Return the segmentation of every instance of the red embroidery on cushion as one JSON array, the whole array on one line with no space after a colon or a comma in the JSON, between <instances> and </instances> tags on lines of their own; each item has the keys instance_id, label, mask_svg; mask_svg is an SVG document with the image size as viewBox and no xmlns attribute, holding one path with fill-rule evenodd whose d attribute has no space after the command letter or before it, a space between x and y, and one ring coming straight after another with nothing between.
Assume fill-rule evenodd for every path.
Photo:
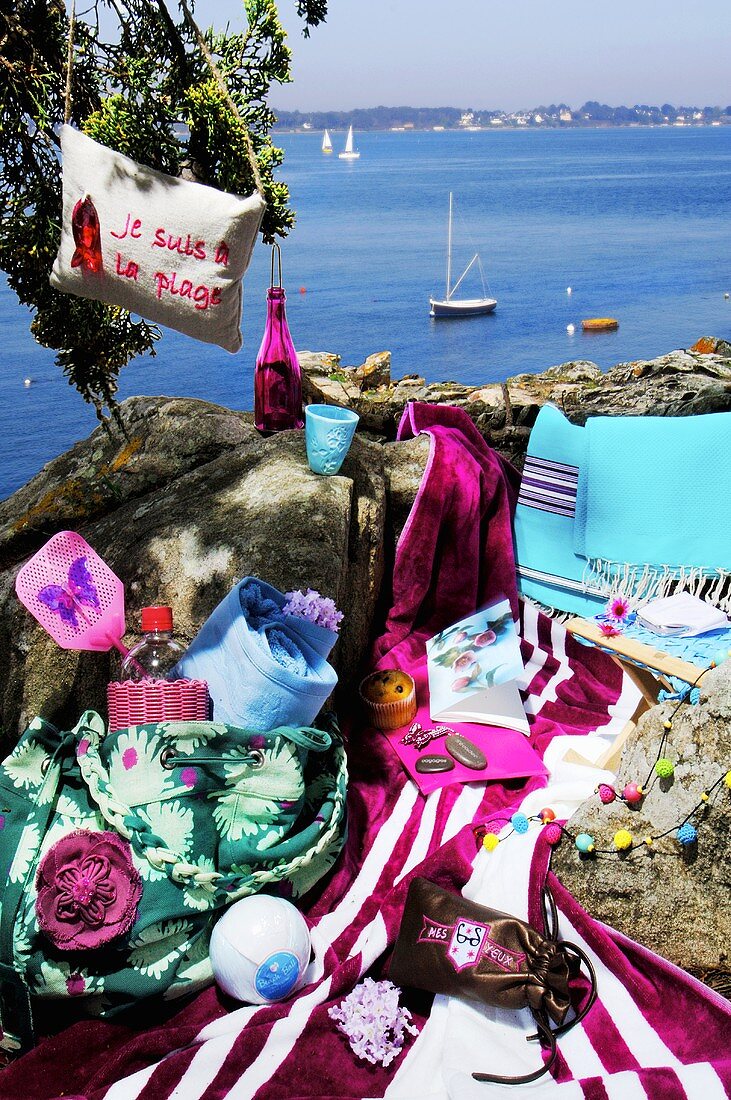
<instances>
[{"instance_id":1,"label":"red embroidery on cushion","mask_svg":"<svg viewBox=\"0 0 731 1100\"><path fill-rule=\"evenodd\" d=\"M142 222L139 218L135 218L131 224L132 214L128 213L126 219L125 225L121 233L110 230L111 235L118 239L124 239L128 235L135 239L139 239L142 235L141 230Z\"/></svg>"},{"instance_id":2,"label":"red embroidery on cushion","mask_svg":"<svg viewBox=\"0 0 731 1100\"><path fill-rule=\"evenodd\" d=\"M75 204L71 219L72 231L76 247L71 260L71 268L81 267L83 270L98 274L102 269L102 257L100 231L100 226L97 212L91 199L87 196Z\"/></svg>"}]
</instances>

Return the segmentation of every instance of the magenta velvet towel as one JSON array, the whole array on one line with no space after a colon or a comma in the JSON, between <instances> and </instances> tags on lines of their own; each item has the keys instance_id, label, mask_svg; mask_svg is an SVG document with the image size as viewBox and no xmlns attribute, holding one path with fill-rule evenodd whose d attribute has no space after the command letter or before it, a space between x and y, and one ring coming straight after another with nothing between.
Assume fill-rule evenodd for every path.
<instances>
[{"instance_id":1,"label":"magenta velvet towel","mask_svg":"<svg viewBox=\"0 0 731 1100\"><path fill-rule=\"evenodd\" d=\"M515 618L519 614L512 534L512 516L516 503L520 477L516 470L486 443L467 414L457 407L412 402L407 405L399 425L398 439L410 439L423 432L430 437L430 451L427 466L411 512L397 546L394 570L392 602L385 629L373 652L377 661L399 643L417 634L422 641L478 608L501 597L508 598Z\"/></svg>"}]
</instances>

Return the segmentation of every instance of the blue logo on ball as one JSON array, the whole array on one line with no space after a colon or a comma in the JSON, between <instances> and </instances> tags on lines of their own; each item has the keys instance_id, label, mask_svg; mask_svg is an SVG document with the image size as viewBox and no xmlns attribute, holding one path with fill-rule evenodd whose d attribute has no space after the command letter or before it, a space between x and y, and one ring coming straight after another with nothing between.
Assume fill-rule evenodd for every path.
<instances>
[{"instance_id":1,"label":"blue logo on ball","mask_svg":"<svg viewBox=\"0 0 731 1100\"><path fill-rule=\"evenodd\" d=\"M255 975L255 989L259 995L269 1000L275 1000L285 997L292 989L296 983L299 976L299 960L293 953L286 951L272 953L258 968Z\"/></svg>"}]
</instances>

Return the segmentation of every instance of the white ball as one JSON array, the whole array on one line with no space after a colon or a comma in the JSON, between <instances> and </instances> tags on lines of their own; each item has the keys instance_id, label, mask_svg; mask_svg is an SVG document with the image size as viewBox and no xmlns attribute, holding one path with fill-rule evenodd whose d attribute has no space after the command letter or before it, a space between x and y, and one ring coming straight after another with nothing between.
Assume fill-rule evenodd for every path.
<instances>
[{"instance_id":1,"label":"white ball","mask_svg":"<svg viewBox=\"0 0 731 1100\"><path fill-rule=\"evenodd\" d=\"M566 292L569 296L572 292L572 286L571 288L570 286L566 288Z\"/></svg>"},{"instance_id":2,"label":"white ball","mask_svg":"<svg viewBox=\"0 0 731 1100\"><path fill-rule=\"evenodd\" d=\"M295 906L283 899L261 894L240 899L227 910L214 927L210 944L210 956L214 977L221 989L237 1000L254 1004L265 1004L285 998L301 985L310 959L310 936L308 924Z\"/></svg>"},{"instance_id":3,"label":"white ball","mask_svg":"<svg viewBox=\"0 0 731 1100\"><path fill-rule=\"evenodd\" d=\"M566 330L569 335L573 335L575 331L575 326L573 323L569 323L571 324L568 324Z\"/></svg>"}]
</instances>

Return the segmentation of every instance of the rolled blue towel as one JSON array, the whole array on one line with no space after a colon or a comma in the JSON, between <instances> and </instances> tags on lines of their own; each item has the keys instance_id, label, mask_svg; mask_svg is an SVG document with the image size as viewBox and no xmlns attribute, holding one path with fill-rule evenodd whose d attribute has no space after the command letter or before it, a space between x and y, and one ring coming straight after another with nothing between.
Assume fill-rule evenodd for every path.
<instances>
[{"instance_id":1,"label":"rolled blue towel","mask_svg":"<svg viewBox=\"0 0 731 1100\"><path fill-rule=\"evenodd\" d=\"M326 659L337 639L337 633L305 619L283 613L286 597L272 586L257 578L247 577L234 586L209 617L172 673L172 677L202 679L208 683L214 720L264 732L279 726L310 725L335 687L338 677Z\"/></svg>"}]
</instances>

